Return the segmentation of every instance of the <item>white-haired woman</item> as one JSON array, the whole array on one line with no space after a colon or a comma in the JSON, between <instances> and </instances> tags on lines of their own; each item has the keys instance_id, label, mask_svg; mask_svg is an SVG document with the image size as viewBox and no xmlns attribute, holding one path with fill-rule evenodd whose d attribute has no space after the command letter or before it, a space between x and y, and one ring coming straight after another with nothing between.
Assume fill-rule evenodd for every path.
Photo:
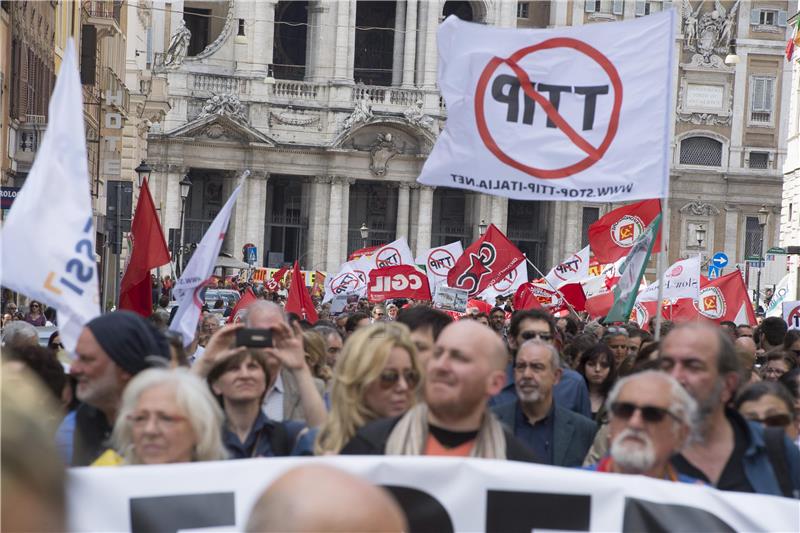
<instances>
[{"instance_id":1,"label":"white-haired woman","mask_svg":"<svg viewBox=\"0 0 800 533\"><path fill-rule=\"evenodd\" d=\"M221 429L224 417L221 409L204 382L186 369L149 369L142 372L130 381L123 394L120 411L112 434L112 444L121 457L121 464L160 464L227 459L227 453L221 438Z\"/></svg>"}]
</instances>

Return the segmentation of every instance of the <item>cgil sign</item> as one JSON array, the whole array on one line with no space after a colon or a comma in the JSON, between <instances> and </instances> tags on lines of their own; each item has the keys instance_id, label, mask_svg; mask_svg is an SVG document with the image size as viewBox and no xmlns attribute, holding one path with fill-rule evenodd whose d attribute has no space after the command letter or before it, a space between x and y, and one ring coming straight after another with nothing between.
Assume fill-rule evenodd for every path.
<instances>
[{"instance_id":1,"label":"cgil sign","mask_svg":"<svg viewBox=\"0 0 800 533\"><path fill-rule=\"evenodd\" d=\"M425 275L414 267L410 265L399 265L374 269L370 272L368 288L368 300L374 302L378 302L393 298L409 298L425 300L431 300L429 285Z\"/></svg>"}]
</instances>

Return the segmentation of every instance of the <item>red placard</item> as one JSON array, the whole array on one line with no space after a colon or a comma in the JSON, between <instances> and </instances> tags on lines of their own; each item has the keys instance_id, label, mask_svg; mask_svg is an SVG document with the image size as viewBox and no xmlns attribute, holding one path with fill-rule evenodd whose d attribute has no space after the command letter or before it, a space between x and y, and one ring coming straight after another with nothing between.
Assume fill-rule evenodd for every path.
<instances>
[{"instance_id":1,"label":"red placard","mask_svg":"<svg viewBox=\"0 0 800 533\"><path fill-rule=\"evenodd\" d=\"M430 300L431 296L427 276L412 265L396 265L370 270L367 296L370 302L379 302L395 298L412 298L416 300Z\"/></svg>"}]
</instances>

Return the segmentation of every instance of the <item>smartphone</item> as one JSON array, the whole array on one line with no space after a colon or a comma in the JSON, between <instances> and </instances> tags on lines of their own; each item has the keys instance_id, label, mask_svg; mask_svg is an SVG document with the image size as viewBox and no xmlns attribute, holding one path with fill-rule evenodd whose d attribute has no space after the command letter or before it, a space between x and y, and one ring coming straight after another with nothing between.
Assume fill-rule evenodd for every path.
<instances>
[{"instance_id":1,"label":"smartphone","mask_svg":"<svg viewBox=\"0 0 800 533\"><path fill-rule=\"evenodd\" d=\"M273 346L272 337L272 331L269 329L264 329L244 328L236 331L236 345L257 348L265 348Z\"/></svg>"}]
</instances>

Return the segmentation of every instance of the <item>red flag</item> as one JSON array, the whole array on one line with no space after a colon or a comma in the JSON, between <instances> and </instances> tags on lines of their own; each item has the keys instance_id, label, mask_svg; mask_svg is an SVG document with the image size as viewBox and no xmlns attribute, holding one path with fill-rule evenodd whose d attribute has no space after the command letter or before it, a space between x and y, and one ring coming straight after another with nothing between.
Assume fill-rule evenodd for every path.
<instances>
[{"instance_id":1,"label":"red flag","mask_svg":"<svg viewBox=\"0 0 800 533\"><path fill-rule=\"evenodd\" d=\"M380 244L379 245L371 246L359 249L351 253L348 257L348 261L355 260L363 256L367 256L368 257L372 255L379 249L384 245Z\"/></svg>"},{"instance_id":2,"label":"red flag","mask_svg":"<svg viewBox=\"0 0 800 533\"><path fill-rule=\"evenodd\" d=\"M614 295L613 291L607 291L594 296L586 300L585 305L585 309L588 313L590 318L603 318L609 313L614 303Z\"/></svg>"},{"instance_id":3,"label":"red flag","mask_svg":"<svg viewBox=\"0 0 800 533\"><path fill-rule=\"evenodd\" d=\"M485 289L501 280L518 266L525 259L523 255L507 238L503 233L492 224L484 235L466 249L448 273L447 284L451 287L468 290L471 298Z\"/></svg>"},{"instance_id":4,"label":"red flag","mask_svg":"<svg viewBox=\"0 0 800 533\"><path fill-rule=\"evenodd\" d=\"M305 278L300 269L297 261L295 261L292 272L292 281L289 287L287 300L285 306L285 310L296 314L302 318L313 324L317 322L318 318L313 301L305 285Z\"/></svg>"},{"instance_id":5,"label":"red flag","mask_svg":"<svg viewBox=\"0 0 800 533\"><path fill-rule=\"evenodd\" d=\"M170 256L157 215L151 195L145 178L142 183L135 213L132 224L131 233L133 248L129 264L121 281L119 305L120 309L131 310L145 317L149 317L153 307L150 270L170 262Z\"/></svg>"},{"instance_id":6,"label":"red flag","mask_svg":"<svg viewBox=\"0 0 800 533\"><path fill-rule=\"evenodd\" d=\"M696 320L703 319L719 323L723 321L732 321L738 324L756 325L756 319L748 293L739 270L731 273L712 280L702 279L699 298L697 302L690 299L681 299L673 306L672 313L673 320Z\"/></svg>"},{"instance_id":7,"label":"red flag","mask_svg":"<svg viewBox=\"0 0 800 533\"><path fill-rule=\"evenodd\" d=\"M543 308L535 292L535 288L532 282L531 282L520 285L513 297L512 303L515 310L535 309L539 309Z\"/></svg>"},{"instance_id":8,"label":"red flag","mask_svg":"<svg viewBox=\"0 0 800 533\"><path fill-rule=\"evenodd\" d=\"M410 265L394 265L370 270L367 295L370 302L381 302L393 298L411 298L415 300L432 300L427 276L415 267Z\"/></svg>"},{"instance_id":9,"label":"red flag","mask_svg":"<svg viewBox=\"0 0 800 533\"><path fill-rule=\"evenodd\" d=\"M257 300L257 298L253 292L251 288L248 287L245 292L235 306L231 312L230 316L228 318L227 323L232 323L239 312L246 310L249 306Z\"/></svg>"},{"instance_id":10,"label":"red flag","mask_svg":"<svg viewBox=\"0 0 800 533\"><path fill-rule=\"evenodd\" d=\"M627 255L636 238L642 233L661 211L660 202L657 198L652 200L646 200L621 207L610 212L591 225L588 230L588 234L591 250L599 263L612 263ZM654 249L660 249L661 230L659 227Z\"/></svg>"}]
</instances>

